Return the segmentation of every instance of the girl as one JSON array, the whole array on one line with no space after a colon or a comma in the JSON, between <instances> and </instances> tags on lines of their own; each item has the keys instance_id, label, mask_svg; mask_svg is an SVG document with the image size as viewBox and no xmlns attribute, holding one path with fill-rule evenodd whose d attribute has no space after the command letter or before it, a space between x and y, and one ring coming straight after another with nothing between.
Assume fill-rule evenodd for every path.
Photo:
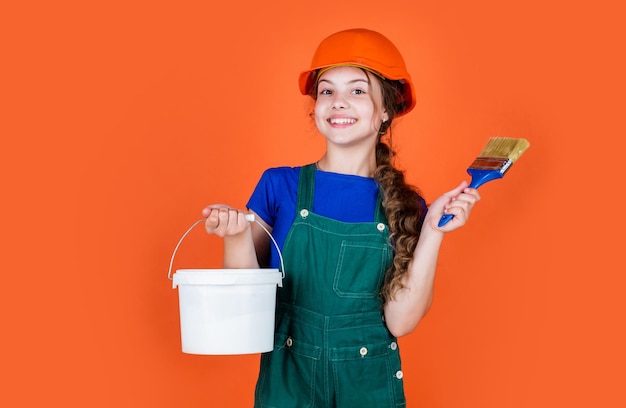
<instances>
[{"instance_id":1,"label":"girl","mask_svg":"<svg viewBox=\"0 0 626 408\"><path fill-rule=\"evenodd\" d=\"M376 32L363 29L350 29L332 35L320 43L309 69L301 74L299 82L301 92L315 100L314 118L317 129L326 139L326 152L315 164L295 168L285 167L269 169L263 175L246 207L276 238L283 254L286 276L278 295L274 352L263 354L255 396L255 407L301 408L306 407L405 407L405 400L397 337L411 333L431 305L437 256L444 234L465 224L472 208L481 196L465 182L435 200L428 209L418 191L406 184L403 173L394 167L391 140L391 125L394 118L409 112L416 105L413 86L400 52L387 38ZM207 233L224 237L224 268L278 267L278 257L262 227L245 220L245 211L218 204L203 209ZM452 221L440 228L437 223L444 213L454 214Z\"/></svg>"}]
</instances>

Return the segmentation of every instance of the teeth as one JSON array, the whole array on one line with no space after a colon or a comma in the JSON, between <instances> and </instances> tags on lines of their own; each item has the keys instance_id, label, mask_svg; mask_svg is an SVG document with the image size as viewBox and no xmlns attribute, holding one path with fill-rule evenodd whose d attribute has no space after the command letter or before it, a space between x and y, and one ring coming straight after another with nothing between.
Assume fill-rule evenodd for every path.
<instances>
[{"instance_id":1,"label":"teeth","mask_svg":"<svg viewBox=\"0 0 626 408\"><path fill-rule=\"evenodd\" d=\"M356 121L356 119L350 118L332 118L328 121L332 124L337 124L341 125L350 124L354 124Z\"/></svg>"}]
</instances>

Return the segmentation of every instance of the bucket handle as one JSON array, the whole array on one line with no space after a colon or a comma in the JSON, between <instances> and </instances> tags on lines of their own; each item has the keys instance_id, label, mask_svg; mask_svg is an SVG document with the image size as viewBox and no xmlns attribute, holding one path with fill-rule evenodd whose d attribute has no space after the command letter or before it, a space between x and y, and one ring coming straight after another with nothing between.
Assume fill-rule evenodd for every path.
<instances>
[{"instance_id":1,"label":"bucket handle","mask_svg":"<svg viewBox=\"0 0 626 408\"><path fill-rule=\"evenodd\" d=\"M285 278L284 263L281 251L276 241L272 235L265 226L256 219L254 214L245 214L245 217L248 222L255 222L266 232L273 243L278 253L280 260L281 270L283 279ZM178 242L174 250L170 261L168 273L168 279L172 281L171 273L174 260L176 254L182 242L187 235L200 223L207 221L204 219L199 219L184 233Z\"/></svg>"}]
</instances>

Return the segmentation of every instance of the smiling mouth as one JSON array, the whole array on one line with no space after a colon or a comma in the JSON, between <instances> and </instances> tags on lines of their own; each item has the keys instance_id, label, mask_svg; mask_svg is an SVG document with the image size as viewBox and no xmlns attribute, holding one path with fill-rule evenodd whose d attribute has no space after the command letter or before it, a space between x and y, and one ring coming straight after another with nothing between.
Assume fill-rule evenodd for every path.
<instances>
[{"instance_id":1,"label":"smiling mouth","mask_svg":"<svg viewBox=\"0 0 626 408\"><path fill-rule=\"evenodd\" d=\"M339 125L348 125L356 123L357 120L353 118L329 118L328 121L330 124Z\"/></svg>"}]
</instances>

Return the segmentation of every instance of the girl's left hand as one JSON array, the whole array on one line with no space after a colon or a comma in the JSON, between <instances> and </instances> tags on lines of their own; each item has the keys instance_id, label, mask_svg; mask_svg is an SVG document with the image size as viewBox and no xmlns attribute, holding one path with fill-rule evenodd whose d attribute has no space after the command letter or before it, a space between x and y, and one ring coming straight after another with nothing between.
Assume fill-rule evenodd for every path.
<instances>
[{"instance_id":1,"label":"girl's left hand","mask_svg":"<svg viewBox=\"0 0 626 408\"><path fill-rule=\"evenodd\" d=\"M476 202L480 200L480 195L476 189L467 187L468 183L464 180L459 186L436 199L430 206L424 223L430 226L432 229L443 232L448 232L456 229L464 225L468 220L470 213ZM442 227L438 226L440 219L444 213L454 215L454 218Z\"/></svg>"}]
</instances>

